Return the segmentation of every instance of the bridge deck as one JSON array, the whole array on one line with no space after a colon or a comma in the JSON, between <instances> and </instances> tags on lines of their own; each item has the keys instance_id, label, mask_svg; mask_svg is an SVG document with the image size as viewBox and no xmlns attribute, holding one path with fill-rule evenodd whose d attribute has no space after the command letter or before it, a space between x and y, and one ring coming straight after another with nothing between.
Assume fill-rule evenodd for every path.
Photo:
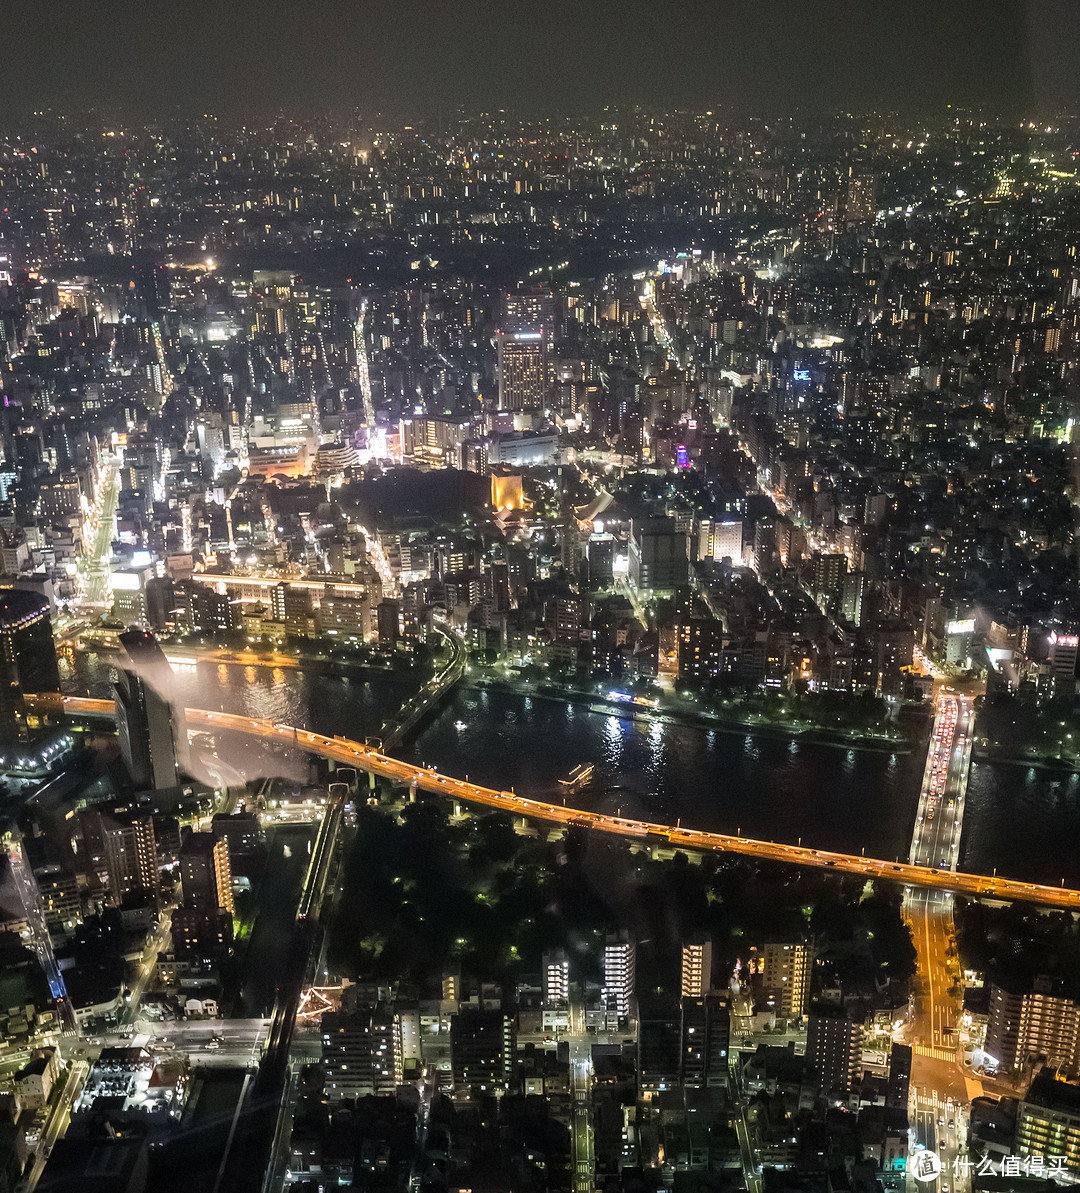
<instances>
[{"instance_id":1,"label":"bridge deck","mask_svg":"<svg viewBox=\"0 0 1080 1193\"><path fill-rule=\"evenodd\" d=\"M661 838L678 848L721 851L846 872L905 885L1029 902L1080 911L1080 891L979 875L851 855L810 848L634 820L539 801L505 791L498 791L398 760L352 740L325 736L289 726L225 713L190 708L186 710L188 725L209 726L282 742L423 791L496 808L516 815L557 824L585 826L603 832L638 839ZM104 715L112 708L112 701L67 696L63 705L72 714Z\"/></svg>"}]
</instances>

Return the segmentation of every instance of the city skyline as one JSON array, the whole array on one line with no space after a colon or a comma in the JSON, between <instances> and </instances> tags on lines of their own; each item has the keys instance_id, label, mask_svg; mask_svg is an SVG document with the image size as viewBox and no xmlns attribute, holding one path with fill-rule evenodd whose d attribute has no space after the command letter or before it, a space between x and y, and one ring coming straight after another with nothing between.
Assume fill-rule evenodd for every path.
<instances>
[{"instance_id":1,"label":"city skyline","mask_svg":"<svg viewBox=\"0 0 1080 1193\"><path fill-rule=\"evenodd\" d=\"M1080 569L1080 124L1064 69L1072 18L1055 2L855 10L854 4L517 7L415 3L382 12L339 0L297 10L270 4L18 15L15 104L0 128L0 1013L0 1188L141 1193L307 1193L330 1184L407 1193L652 1193L722 1187L733 1193L972 1193L982 1175L1080 1176Z\"/></svg>"}]
</instances>

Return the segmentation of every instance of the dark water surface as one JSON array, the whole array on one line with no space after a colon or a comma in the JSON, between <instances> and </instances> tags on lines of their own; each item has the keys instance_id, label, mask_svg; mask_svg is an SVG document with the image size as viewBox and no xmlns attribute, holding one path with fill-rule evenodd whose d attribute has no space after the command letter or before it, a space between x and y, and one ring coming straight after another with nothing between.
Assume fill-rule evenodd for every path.
<instances>
[{"instance_id":1,"label":"dark water surface","mask_svg":"<svg viewBox=\"0 0 1080 1193\"><path fill-rule=\"evenodd\" d=\"M640 724L579 704L501 691L460 687L407 751L409 757L482 783L548 798L563 798L558 782L580 763L595 766L592 782L569 800L591 809L651 820L793 843L887 858L907 855L924 755L855 751L758 735L713 731L666 723ZM1080 886L1080 779L1017 766L982 762L971 767L960 868L1056 884ZM375 731L412 690L407 680L377 672L346 679L293 670L204 665L176 667L179 698L186 704L284 721L328 733L360 738ZM108 695L111 673L107 657L80 655L64 676L69 692Z\"/></svg>"}]
</instances>

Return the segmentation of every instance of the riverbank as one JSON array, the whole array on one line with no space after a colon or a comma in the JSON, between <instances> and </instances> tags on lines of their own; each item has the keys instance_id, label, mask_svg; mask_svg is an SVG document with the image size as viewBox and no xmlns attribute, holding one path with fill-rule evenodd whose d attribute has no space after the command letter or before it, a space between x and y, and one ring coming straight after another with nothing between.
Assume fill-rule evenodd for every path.
<instances>
[{"instance_id":1,"label":"riverbank","mask_svg":"<svg viewBox=\"0 0 1080 1193\"><path fill-rule=\"evenodd\" d=\"M171 664L179 666L219 665L277 670L306 670L325 675L337 676L369 673L386 674L409 679L417 669L416 666L400 667L387 660L362 660L303 653L288 655L273 651L265 652L234 650L227 648L193 648L164 643L162 649ZM119 652L103 645L78 652L101 657L111 661Z\"/></svg>"},{"instance_id":2,"label":"riverbank","mask_svg":"<svg viewBox=\"0 0 1080 1193\"><path fill-rule=\"evenodd\" d=\"M1064 775L1080 773L1080 760L1073 758L1068 759L1055 756L1044 756L1036 753L1018 752L1015 748L1005 746L977 745L972 748L972 761L986 763L1015 766Z\"/></svg>"},{"instance_id":3,"label":"riverbank","mask_svg":"<svg viewBox=\"0 0 1080 1193\"><path fill-rule=\"evenodd\" d=\"M559 688L547 683L535 686L527 682L514 683L505 679L482 676L463 685L474 690L494 690L530 698L586 705L593 709L626 721L644 723L660 722L734 735L750 735L847 750L890 755L908 755L918 746L907 738L891 739L849 734L843 731L814 726L805 727L779 724L761 719L747 720L722 717L714 713L667 707L649 707L612 699L570 688Z\"/></svg>"}]
</instances>

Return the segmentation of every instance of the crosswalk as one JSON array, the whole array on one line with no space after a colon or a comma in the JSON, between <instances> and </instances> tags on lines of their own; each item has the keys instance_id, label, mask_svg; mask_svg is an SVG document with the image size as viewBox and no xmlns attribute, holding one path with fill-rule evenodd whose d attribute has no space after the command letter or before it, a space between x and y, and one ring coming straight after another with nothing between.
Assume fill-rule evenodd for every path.
<instances>
[{"instance_id":1,"label":"crosswalk","mask_svg":"<svg viewBox=\"0 0 1080 1193\"><path fill-rule=\"evenodd\" d=\"M913 1047L914 1054L919 1056L946 1061L955 1061L956 1057L955 1050L941 1047L933 1047L925 1045L917 1044Z\"/></svg>"}]
</instances>

